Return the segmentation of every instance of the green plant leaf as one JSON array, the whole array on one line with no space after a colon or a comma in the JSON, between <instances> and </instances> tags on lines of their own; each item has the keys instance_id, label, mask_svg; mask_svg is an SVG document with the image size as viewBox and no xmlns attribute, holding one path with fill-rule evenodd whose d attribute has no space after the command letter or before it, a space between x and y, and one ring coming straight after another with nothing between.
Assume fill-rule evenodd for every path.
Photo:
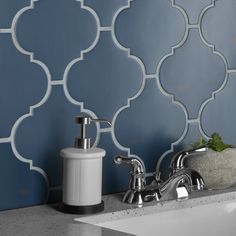
<instances>
[{"instance_id":1,"label":"green plant leaf","mask_svg":"<svg viewBox=\"0 0 236 236\"><path fill-rule=\"evenodd\" d=\"M228 148L233 148L233 145L225 144L222 139L220 135L216 132L211 135L211 139L207 140L209 141L204 140L202 137L195 143L191 145L195 148L206 145L209 148L215 151L220 152Z\"/></svg>"}]
</instances>

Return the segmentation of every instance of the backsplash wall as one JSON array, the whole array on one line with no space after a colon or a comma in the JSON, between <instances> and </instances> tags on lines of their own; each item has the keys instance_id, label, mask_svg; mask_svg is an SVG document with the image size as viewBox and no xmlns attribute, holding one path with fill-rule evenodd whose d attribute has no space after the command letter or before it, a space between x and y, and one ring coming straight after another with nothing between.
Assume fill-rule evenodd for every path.
<instances>
[{"instance_id":1,"label":"backsplash wall","mask_svg":"<svg viewBox=\"0 0 236 236\"><path fill-rule=\"evenodd\" d=\"M59 153L61 149L73 145L74 139L80 132L73 120L76 115L87 115L107 119L112 122L112 127L92 126L89 132L94 144L107 150L107 154L104 160L104 170L103 193L111 193L121 191L127 188L128 180L128 169L114 164L113 157L118 154L139 156L144 161L148 172L154 172L158 159L165 159L166 166L172 154L202 136L206 138L216 131L222 135L226 142L236 144L235 107L236 95L236 4L235 0L73 0L0 0L0 107L0 184L1 188L0 205L1 210L58 201L61 197L62 163Z\"/></svg>"}]
</instances>

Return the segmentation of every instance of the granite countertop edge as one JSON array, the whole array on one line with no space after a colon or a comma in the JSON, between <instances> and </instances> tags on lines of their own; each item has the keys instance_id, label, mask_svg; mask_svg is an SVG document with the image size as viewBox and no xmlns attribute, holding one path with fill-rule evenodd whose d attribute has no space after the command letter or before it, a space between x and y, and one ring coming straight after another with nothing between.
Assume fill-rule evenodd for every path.
<instances>
[{"instance_id":1,"label":"granite countertop edge","mask_svg":"<svg viewBox=\"0 0 236 236\"><path fill-rule=\"evenodd\" d=\"M123 194L115 194L102 196L105 203L105 211L98 214L86 216L82 215L74 215L62 213L60 210L60 204L48 205L43 205L24 208L5 211L0 212L0 229L1 235L8 236L28 236L32 235L37 236L57 235L58 236L72 236L83 235L84 232L92 232L85 235L104 236L110 235L111 236L118 236L130 235L124 233L102 228L98 226L94 226L94 224L117 219L143 215L172 210L193 207L206 204L225 201L236 200L236 187L224 190L220 190L204 191L192 193L190 199L179 201L175 200L156 203L157 202L145 203L143 207L134 206L127 204L121 202ZM79 221L75 221L76 218Z\"/></svg>"}]
</instances>

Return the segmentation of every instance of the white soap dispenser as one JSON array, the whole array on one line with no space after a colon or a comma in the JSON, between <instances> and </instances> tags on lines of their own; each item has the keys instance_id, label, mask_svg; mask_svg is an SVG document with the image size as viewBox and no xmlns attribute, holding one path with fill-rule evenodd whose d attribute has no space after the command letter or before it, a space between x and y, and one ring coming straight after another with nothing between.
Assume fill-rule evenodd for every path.
<instances>
[{"instance_id":1,"label":"white soap dispenser","mask_svg":"<svg viewBox=\"0 0 236 236\"><path fill-rule=\"evenodd\" d=\"M63 158L63 182L62 186L63 196L62 200L63 202L63 211L68 213L83 214L90 214L99 212L104 209L104 203L102 200L102 159L105 155L106 152L102 148L90 147L90 138L86 138L86 125L88 125L92 122L105 122L111 125L108 121L100 119L94 119L90 117L76 117L76 123L81 124L81 137L75 139L75 147L71 147L63 149L60 154Z\"/></svg>"}]
</instances>

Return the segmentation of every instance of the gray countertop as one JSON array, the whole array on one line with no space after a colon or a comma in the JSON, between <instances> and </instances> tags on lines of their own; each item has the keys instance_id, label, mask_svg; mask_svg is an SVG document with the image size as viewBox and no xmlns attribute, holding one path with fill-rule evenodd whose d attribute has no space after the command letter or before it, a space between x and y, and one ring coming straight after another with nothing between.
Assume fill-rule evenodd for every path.
<instances>
[{"instance_id":1,"label":"gray countertop","mask_svg":"<svg viewBox=\"0 0 236 236\"><path fill-rule=\"evenodd\" d=\"M192 194L190 199L181 201L172 201L156 203L156 202L147 203L142 208L133 206L127 204L121 203L121 194L108 195L103 197L105 204L105 208L104 212L95 215L87 216L65 214L60 211L60 204L52 205L44 205L0 212L0 236L45 236L49 235L66 236L121 236L130 235L93 225L92 224L120 218L147 214L155 212L159 212L189 207L192 207L205 204L236 199L236 187L226 190L211 191L197 192ZM73 219L79 218L80 222Z\"/></svg>"}]
</instances>

